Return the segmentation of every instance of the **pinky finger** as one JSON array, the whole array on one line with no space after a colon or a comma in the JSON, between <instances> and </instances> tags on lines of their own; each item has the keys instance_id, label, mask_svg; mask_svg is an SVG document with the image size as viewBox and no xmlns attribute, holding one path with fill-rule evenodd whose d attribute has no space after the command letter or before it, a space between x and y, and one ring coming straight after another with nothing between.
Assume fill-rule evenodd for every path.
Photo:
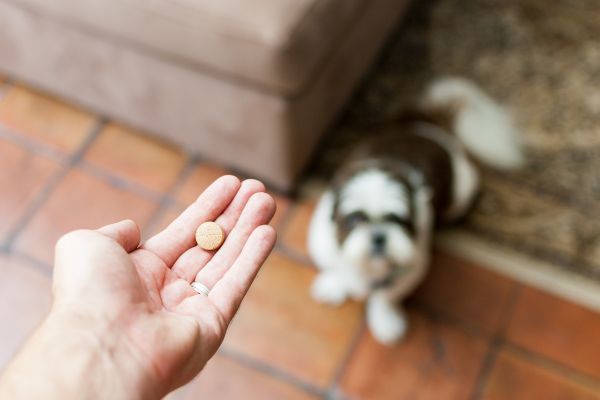
<instances>
[{"instance_id":1,"label":"pinky finger","mask_svg":"<svg viewBox=\"0 0 600 400\"><path fill-rule=\"evenodd\" d=\"M255 278L258 272L273 248L276 240L276 234L273 228L267 225L263 225L256 228L249 237L240 254L229 270L225 274L215 285L211 291L209 297L213 303L225 319L227 323L233 318L240 304Z\"/></svg>"}]
</instances>

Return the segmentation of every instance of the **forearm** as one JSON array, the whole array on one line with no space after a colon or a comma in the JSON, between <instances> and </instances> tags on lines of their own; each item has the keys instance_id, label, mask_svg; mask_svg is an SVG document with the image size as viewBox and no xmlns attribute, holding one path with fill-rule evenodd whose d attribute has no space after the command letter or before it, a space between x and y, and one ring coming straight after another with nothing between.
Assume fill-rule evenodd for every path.
<instances>
[{"instance_id":1,"label":"forearm","mask_svg":"<svg viewBox=\"0 0 600 400\"><path fill-rule=\"evenodd\" d=\"M16 357L9 365L0 379L0 398L21 399L37 398L52 399L88 399L97 398L124 399L148 399L159 398L164 394L143 374L145 370L131 353L132 349L123 348L121 340L110 332L96 332L86 328L80 328L77 323L51 313Z\"/></svg>"}]
</instances>

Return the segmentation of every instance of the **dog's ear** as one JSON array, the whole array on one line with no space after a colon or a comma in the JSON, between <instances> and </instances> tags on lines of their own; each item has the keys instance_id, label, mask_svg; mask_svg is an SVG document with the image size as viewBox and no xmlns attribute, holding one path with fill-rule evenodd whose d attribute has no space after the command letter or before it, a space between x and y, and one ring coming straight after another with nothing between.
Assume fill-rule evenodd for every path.
<instances>
[{"instance_id":1,"label":"dog's ear","mask_svg":"<svg viewBox=\"0 0 600 400\"><path fill-rule=\"evenodd\" d=\"M415 190L415 201L419 204L424 204L429 203L432 201L433 197L433 191L430 187L426 186L420 186L419 188Z\"/></svg>"},{"instance_id":2,"label":"dog's ear","mask_svg":"<svg viewBox=\"0 0 600 400\"><path fill-rule=\"evenodd\" d=\"M419 188L415 189L413 198L415 207L414 207L416 227L417 231L424 228L428 230L433 222L432 203L433 197L433 190L426 186L420 186Z\"/></svg>"},{"instance_id":3,"label":"dog's ear","mask_svg":"<svg viewBox=\"0 0 600 400\"><path fill-rule=\"evenodd\" d=\"M331 210L330 217L333 222L336 222L338 216L339 202L340 193L338 192L340 191L339 187L334 187L332 191L331 190L331 195L333 199Z\"/></svg>"}]
</instances>

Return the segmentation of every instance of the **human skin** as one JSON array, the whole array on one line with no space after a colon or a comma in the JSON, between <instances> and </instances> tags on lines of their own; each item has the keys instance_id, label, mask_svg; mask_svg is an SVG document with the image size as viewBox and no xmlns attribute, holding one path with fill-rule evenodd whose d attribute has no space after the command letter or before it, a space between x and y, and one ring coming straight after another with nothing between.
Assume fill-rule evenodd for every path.
<instances>
[{"instance_id":1,"label":"human skin","mask_svg":"<svg viewBox=\"0 0 600 400\"><path fill-rule=\"evenodd\" d=\"M215 353L223 340L228 326L256 275L275 243L275 231L268 224L275 211L275 204L261 183L255 180L240 181L232 176L224 176L217 180L191 205L164 230L140 245L140 230L133 221L126 220L94 230L79 230L67 234L57 241L53 275L53 304L47 317L6 369L0 379L0 398L15 399L43 398L48 399L158 399L192 379ZM196 228L204 221L216 221L228 235L220 250L210 252L195 246L194 235ZM196 279L212 289L208 296L196 293L189 284Z\"/></svg>"}]
</instances>

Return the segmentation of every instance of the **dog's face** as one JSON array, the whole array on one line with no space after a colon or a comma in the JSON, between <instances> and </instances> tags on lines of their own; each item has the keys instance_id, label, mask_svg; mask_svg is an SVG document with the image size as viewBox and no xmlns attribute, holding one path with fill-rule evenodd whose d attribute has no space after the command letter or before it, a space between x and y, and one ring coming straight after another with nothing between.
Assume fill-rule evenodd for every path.
<instances>
[{"instance_id":1,"label":"dog's face","mask_svg":"<svg viewBox=\"0 0 600 400\"><path fill-rule=\"evenodd\" d=\"M365 275L374 280L383 278L394 268L408 267L416 256L417 228L415 220L415 213L411 190L405 183L378 169L372 169L360 172L352 177L339 188L333 217L337 230L339 247L344 258L360 268Z\"/></svg>"}]
</instances>

